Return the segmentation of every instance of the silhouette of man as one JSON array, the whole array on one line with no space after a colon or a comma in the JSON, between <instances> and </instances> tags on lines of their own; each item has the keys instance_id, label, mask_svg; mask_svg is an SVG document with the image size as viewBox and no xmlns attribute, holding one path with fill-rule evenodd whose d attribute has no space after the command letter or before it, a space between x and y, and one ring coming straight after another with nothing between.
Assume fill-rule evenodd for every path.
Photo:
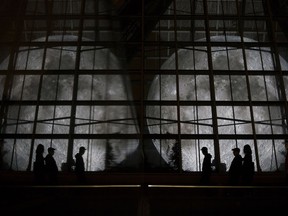
<instances>
[{"instance_id":1,"label":"silhouette of man","mask_svg":"<svg viewBox=\"0 0 288 216\"><path fill-rule=\"evenodd\" d=\"M58 178L58 168L55 160L53 156L56 149L51 147L48 148L48 153L45 158L46 167L46 171L48 179L48 183L51 184L57 184Z\"/></svg>"},{"instance_id":2,"label":"silhouette of man","mask_svg":"<svg viewBox=\"0 0 288 216\"><path fill-rule=\"evenodd\" d=\"M234 157L232 161L228 172L229 174L229 181L230 185L239 185L242 173L242 156L240 154L240 149L236 147L232 149Z\"/></svg>"},{"instance_id":3,"label":"silhouette of man","mask_svg":"<svg viewBox=\"0 0 288 216\"><path fill-rule=\"evenodd\" d=\"M75 172L77 176L78 182L78 183L82 184L86 182L85 173L85 166L84 161L82 156L83 156L86 150L86 148L82 146L79 148L79 152L75 155L76 160L75 165Z\"/></svg>"},{"instance_id":4,"label":"silhouette of man","mask_svg":"<svg viewBox=\"0 0 288 216\"><path fill-rule=\"evenodd\" d=\"M35 181L36 184L44 184L45 180L45 163L43 153L44 155L44 146L42 144L38 144L36 150L36 158L33 164L33 169Z\"/></svg>"},{"instance_id":5,"label":"silhouette of man","mask_svg":"<svg viewBox=\"0 0 288 216\"><path fill-rule=\"evenodd\" d=\"M212 166L211 161L212 157L210 153L208 153L208 151L207 147L203 147L202 146L201 151L204 156L203 162L202 165L202 170L201 179L200 183L203 185L209 185L210 183L210 178L212 171Z\"/></svg>"}]
</instances>

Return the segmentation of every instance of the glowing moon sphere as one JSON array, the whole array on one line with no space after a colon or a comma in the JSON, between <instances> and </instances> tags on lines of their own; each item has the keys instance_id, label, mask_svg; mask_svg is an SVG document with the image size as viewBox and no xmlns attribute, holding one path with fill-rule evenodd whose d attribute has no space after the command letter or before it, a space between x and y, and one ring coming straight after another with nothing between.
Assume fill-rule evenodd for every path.
<instances>
[{"instance_id":1,"label":"glowing moon sphere","mask_svg":"<svg viewBox=\"0 0 288 216\"><path fill-rule=\"evenodd\" d=\"M242 48L232 47L211 47L212 65L214 70L243 70L243 75L214 75L215 96L216 100L229 101L249 101L248 97L246 77L244 71L245 67ZM200 70L208 70L208 59L206 47L189 47L186 49L181 49L177 51L178 70L187 70L187 75L179 74L179 100L184 101L211 101L209 79L209 75L193 75L193 71ZM219 134L252 134L251 118L249 107L243 106L218 106L217 110L218 126ZM180 106L180 117L181 122L180 134L213 134L212 119L212 111L210 106ZM163 134L169 133L174 134L178 134L177 118L177 106L150 106L146 107L147 122L150 133ZM203 156L199 154L201 146L207 146L210 153L214 156L213 140L181 140L182 154L182 169L186 171L196 171L200 169ZM276 88L277 84L274 76L262 76L249 76L249 84L251 91L251 100L259 101L260 100L278 101L279 97ZM168 100L177 101L176 75L157 75L152 82L148 94L148 100ZM249 74L249 70L274 71L273 57L269 48L262 48L252 47L244 50L248 72ZM256 134L271 134L271 126L267 120L272 119L282 119L280 107L275 106L269 107L260 106L258 107L253 107L256 130ZM273 151L271 141L265 140L261 140L258 144L258 149L260 161L260 165L263 171L268 171L275 170L275 163L271 169L271 155ZM233 157L231 149L235 146L235 140L220 140L220 152L221 162L226 163L228 169ZM153 143L165 161L169 163L172 148L175 142L172 140L164 140L154 139ZM218 42L240 42L240 37L234 36L217 36L211 37L211 41ZM162 65L161 69L176 69L176 58L175 53ZM278 163L283 161L283 155L284 145L279 143L276 147L276 155ZM280 56L282 70L288 70L288 63ZM283 133L281 126L273 127L273 134ZM239 143L240 150L248 142L253 149L253 141L244 141ZM244 42L255 42L255 41L244 37ZM233 120L237 123L233 127ZM281 120L276 123L281 123Z\"/></svg>"},{"instance_id":2,"label":"glowing moon sphere","mask_svg":"<svg viewBox=\"0 0 288 216\"><path fill-rule=\"evenodd\" d=\"M64 46L62 47L50 47L46 48L40 47L21 47L17 55L15 69L20 70L32 71L29 75L15 75L14 78L10 100L18 100L23 101L28 100L37 101L40 93L40 101L71 101L73 95L74 77L73 72L76 66L77 46ZM118 133L122 134L137 133L137 123L133 120L126 120L135 118L132 106L123 105L119 106L105 106L77 105L76 110L74 134L111 134ZM119 100L128 101L130 92L129 85L129 81L126 77L119 75L105 75L86 73L85 72L79 74L78 79L77 101L108 101ZM94 171L105 169L106 146L109 142L114 165L120 164L131 154L135 151L138 146L138 140L127 139L119 140L108 140L98 139L92 140L85 139L81 140L74 140L74 146L73 157L78 152L78 148L82 145L86 147L85 160L87 166L87 170ZM44 105L39 107L37 121L36 134L68 134L70 124L71 106L67 105ZM83 70L116 69L121 69L120 63L114 54L108 49L100 47L81 46L80 62L79 69ZM33 121L35 117L36 106L21 106L20 111L18 106L10 106L8 114L8 122L5 133L13 133L24 134L33 132ZM4 147L4 160L7 165L12 159L12 168L16 170L26 170L30 152L31 140L6 140ZM62 163L66 162L68 145L68 140L35 140L35 149L38 143L43 143L47 149L51 143L56 149L55 156L59 169ZM47 42L77 41L79 37L68 35L70 36L50 36ZM32 70L40 70L43 68L44 76L34 75ZM7 69L9 57L0 65L1 69ZM73 70L69 74L61 73L61 70ZM46 38L38 38L35 42L43 42ZM58 71L59 75L56 73L48 74L54 70ZM39 87L40 80L42 84L39 92ZM0 81L4 84L4 78Z\"/></svg>"}]
</instances>

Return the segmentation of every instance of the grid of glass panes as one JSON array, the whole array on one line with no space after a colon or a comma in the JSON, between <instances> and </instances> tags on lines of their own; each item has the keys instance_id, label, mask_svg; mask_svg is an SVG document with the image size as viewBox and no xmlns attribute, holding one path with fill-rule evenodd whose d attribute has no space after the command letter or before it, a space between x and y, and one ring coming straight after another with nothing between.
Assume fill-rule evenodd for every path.
<instances>
[{"instance_id":1,"label":"grid of glass panes","mask_svg":"<svg viewBox=\"0 0 288 216\"><path fill-rule=\"evenodd\" d=\"M98 171L113 168L132 168L139 171L143 169L142 160L147 162L143 168L185 171L200 171L203 157L200 148L206 145L221 170L228 169L233 156L231 150L235 146L242 148L246 143L252 147L254 160L258 171L273 171L281 169L284 158L284 142L286 138L287 88L287 42L285 34L271 7L261 0L219 0L211 1L173 0L162 15L158 15L156 24L154 15L141 9L145 2L139 2L138 13L128 12L123 15L115 2L99 1L62 0L46 1L28 0L17 10L18 16L13 17L13 22L1 38L1 72L0 76L1 110L1 135L5 142L3 159L5 168L20 170L31 169L31 163L34 159L36 145L41 142L47 147L52 146L59 150L58 165L66 169L66 165L71 165L73 156L80 145L86 146L88 150L86 157L88 171ZM175 163L172 158L176 153L180 159ZM129 24L130 28L123 27L122 23ZM6 13L3 19L12 16ZM9 5L7 1L3 1L3 5Z\"/></svg>"}]
</instances>

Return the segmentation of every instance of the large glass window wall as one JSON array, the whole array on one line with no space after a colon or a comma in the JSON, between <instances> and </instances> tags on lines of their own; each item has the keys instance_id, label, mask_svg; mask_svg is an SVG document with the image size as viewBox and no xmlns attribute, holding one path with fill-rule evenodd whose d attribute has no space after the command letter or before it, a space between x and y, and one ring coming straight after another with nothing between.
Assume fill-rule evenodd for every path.
<instances>
[{"instance_id":1,"label":"large glass window wall","mask_svg":"<svg viewBox=\"0 0 288 216\"><path fill-rule=\"evenodd\" d=\"M3 32L0 37L0 64L1 170L11 169L17 171L32 170L36 147L40 142L47 148L51 146L56 148L55 156L59 169L64 171L73 169L74 156L82 145L88 150L84 156L87 171L122 171L132 170L136 172L201 172L203 156L200 149L206 145L212 156L216 172L227 172L233 157L231 148L238 147L242 150L245 144L250 144L257 172L272 172L282 170L285 157L285 143L288 139L287 128L288 55L286 6L278 7L282 1L254 0L150 0L141 1L91 0L27 0L23 1L7 0L0 3Z\"/></svg>"}]
</instances>

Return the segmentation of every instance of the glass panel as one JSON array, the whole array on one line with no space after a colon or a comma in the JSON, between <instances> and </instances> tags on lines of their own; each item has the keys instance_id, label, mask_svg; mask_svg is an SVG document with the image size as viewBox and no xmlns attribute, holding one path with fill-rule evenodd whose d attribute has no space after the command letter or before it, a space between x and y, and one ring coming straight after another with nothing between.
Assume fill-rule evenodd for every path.
<instances>
[{"instance_id":1,"label":"glass panel","mask_svg":"<svg viewBox=\"0 0 288 216\"><path fill-rule=\"evenodd\" d=\"M29 139L5 139L5 140L2 151L6 153L3 156L3 167L15 171L26 171L28 164L30 152L31 140Z\"/></svg>"},{"instance_id":2,"label":"glass panel","mask_svg":"<svg viewBox=\"0 0 288 216\"><path fill-rule=\"evenodd\" d=\"M77 106L76 113L76 118L75 133L88 134L88 133L93 134L124 134L137 133L137 128L136 119L132 118L131 106Z\"/></svg>"},{"instance_id":3,"label":"glass panel","mask_svg":"<svg viewBox=\"0 0 288 216\"><path fill-rule=\"evenodd\" d=\"M8 112L8 116L9 122L8 120L7 131L9 133L13 133L14 128L16 129L15 133L23 134L26 133L28 134L33 132L33 128L35 115L35 106L21 106L19 111L19 107L17 106L10 106Z\"/></svg>"},{"instance_id":4,"label":"glass panel","mask_svg":"<svg viewBox=\"0 0 288 216\"><path fill-rule=\"evenodd\" d=\"M273 129L273 134L279 134L283 133L283 123L281 111L280 107L275 106L271 106L263 107L265 106L259 107L261 106L257 107L253 106L254 117L255 123L256 133L267 134L271 134L272 132Z\"/></svg>"},{"instance_id":5,"label":"glass panel","mask_svg":"<svg viewBox=\"0 0 288 216\"><path fill-rule=\"evenodd\" d=\"M268 100L271 101L278 101L279 99L279 94L278 85L276 79L279 79L275 76L264 76L265 80L265 84L267 91Z\"/></svg>"},{"instance_id":6,"label":"glass panel","mask_svg":"<svg viewBox=\"0 0 288 216\"><path fill-rule=\"evenodd\" d=\"M213 134L212 119L211 107L207 106L197 106L199 107L191 106L183 106L180 108L181 128L181 133L184 134Z\"/></svg>"},{"instance_id":7,"label":"glass panel","mask_svg":"<svg viewBox=\"0 0 288 216\"><path fill-rule=\"evenodd\" d=\"M44 50L39 48L33 47L24 47L20 48L18 53L17 56L15 69L18 70L40 70L42 67L43 56Z\"/></svg>"},{"instance_id":8,"label":"glass panel","mask_svg":"<svg viewBox=\"0 0 288 216\"><path fill-rule=\"evenodd\" d=\"M259 159L261 170L264 172L272 172L280 170L283 170L284 166L285 156L286 151L285 150L285 146L282 141L278 140L259 140L257 144L258 148L259 155Z\"/></svg>"},{"instance_id":9,"label":"glass panel","mask_svg":"<svg viewBox=\"0 0 288 216\"><path fill-rule=\"evenodd\" d=\"M252 129L250 113L249 107L242 106L238 106L230 107L220 106L222 107L217 107L218 125L218 129L220 134L250 134L252 133Z\"/></svg>"},{"instance_id":10,"label":"glass panel","mask_svg":"<svg viewBox=\"0 0 288 216\"><path fill-rule=\"evenodd\" d=\"M269 107L258 106L254 106L253 109L253 113L254 117L255 127L256 133L261 134L271 134L272 130L270 115L271 115L271 111L269 108Z\"/></svg>"},{"instance_id":11,"label":"glass panel","mask_svg":"<svg viewBox=\"0 0 288 216\"><path fill-rule=\"evenodd\" d=\"M37 100L38 94L39 82L40 76L29 75L25 75L23 90L22 94L23 92L22 100Z\"/></svg>"},{"instance_id":12,"label":"glass panel","mask_svg":"<svg viewBox=\"0 0 288 216\"><path fill-rule=\"evenodd\" d=\"M189 47L189 49L187 48L183 49L179 49L177 53L178 65L178 69L185 70L208 70L208 64L206 47ZM173 53L169 59L164 62L161 67L161 69L166 69L171 70L176 69L175 59L176 57L176 53Z\"/></svg>"},{"instance_id":13,"label":"glass panel","mask_svg":"<svg viewBox=\"0 0 288 216\"><path fill-rule=\"evenodd\" d=\"M94 69L119 69L120 67L120 63L116 57L109 49L105 49L98 47L86 47L86 46L81 48L80 67L80 68L84 70L87 69L89 70Z\"/></svg>"},{"instance_id":14,"label":"glass panel","mask_svg":"<svg viewBox=\"0 0 288 216\"><path fill-rule=\"evenodd\" d=\"M55 119L53 123L53 133L58 134L67 134L69 133L70 125L70 119L71 107L67 106L56 106L55 115Z\"/></svg>"},{"instance_id":15,"label":"glass panel","mask_svg":"<svg viewBox=\"0 0 288 216\"><path fill-rule=\"evenodd\" d=\"M57 87L56 89L57 84L57 80L58 76L56 75L44 75L43 78L41 92L41 100L54 100L56 99L56 95Z\"/></svg>"},{"instance_id":16,"label":"glass panel","mask_svg":"<svg viewBox=\"0 0 288 216\"><path fill-rule=\"evenodd\" d=\"M239 134L252 134L252 129L251 118L250 111L249 107L243 106L235 106L234 108L235 114L235 118L237 123L236 126L236 133Z\"/></svg>"},{"instance_id":17,"label":"glass panel","mask_svg":"<svg viewBox=\"0 0 288 216\"><path fill-rule=\"evenodd\" d=\"M43 77L41 93L41 100L70 100L72 99L73 87L74 77L71 75L44 75ZM57 96L56 94L57 91Z\"/></svg>"},{"instance_id":18,"label":"glass panel","mask_svg":"<svg viewBox=\"0 0 288 216\"><path fill-rule=\"evenodd\" d=\"M253 48L247 49L245 51L245 55L247 63L247 69L250 70L274 70L274 63L273 58L271 53L271 49L268 47L263 47L259 48L255 47L251 47ZM253 40L249 42L255 42Z\"/></svg>"},{"instance_id":19,"label":"glass panel","mask_svg":"<svg viewBox=\"0 0 288 216\"><path fill-rule=\"evenodd\" d=\"M251 95L251 100L262 101L267 101L267 91L266 86L264 82L264 77L262 76L249 76L249 80Z\"/></svg>"},{"instance_id":20,"label":"glass panel","mask_svg":"<svg viewBox=\"0 0 288 216\"><path fill-rule=\"evenodd\" d=\"M67 51L63 50L66 48L60 48L62 49L56 48L51 48L47 49L45 63L45 69L50 70L62 69L66 70L71 69L75 69L75 47L66 47Z\"/></svg>"},{"instance_id":21,"label":"glass panel","mask_svg":"<svg viewBox=\"0 0 288 216\"><path fill-rule=\"evenodd\" d=\"M234 101L242 101L240 100L247 101L248 99L248 95L247 88L246 77L244 76L231 76L232 95Z\"/></svg>"},{"instance_id":22,"label":"glass panel","mask_svg":"<svg viewBox=\"0 0 288 216\"><path fill-rule=\"evenodd\" d=\"M230 87L231 80L230 76L226 75L215 75L214 78L215 94L216 100L220 100L231 101L231 85Z\"/></svg>"},{"instance_id":23,"label":"glass panel","mask_svg":"<svg viewBox=\"0 0 288 216\"><path fill-rule=\"evenodd\" d=\"M238 123L236 119L235 121L235 114L234 107L224 106L218 106L217 109L217 115L218 121L217 119L218 126L218 130L219 134L235 134L236 132L236 124Z\"/></svg>"}]
</instances>

